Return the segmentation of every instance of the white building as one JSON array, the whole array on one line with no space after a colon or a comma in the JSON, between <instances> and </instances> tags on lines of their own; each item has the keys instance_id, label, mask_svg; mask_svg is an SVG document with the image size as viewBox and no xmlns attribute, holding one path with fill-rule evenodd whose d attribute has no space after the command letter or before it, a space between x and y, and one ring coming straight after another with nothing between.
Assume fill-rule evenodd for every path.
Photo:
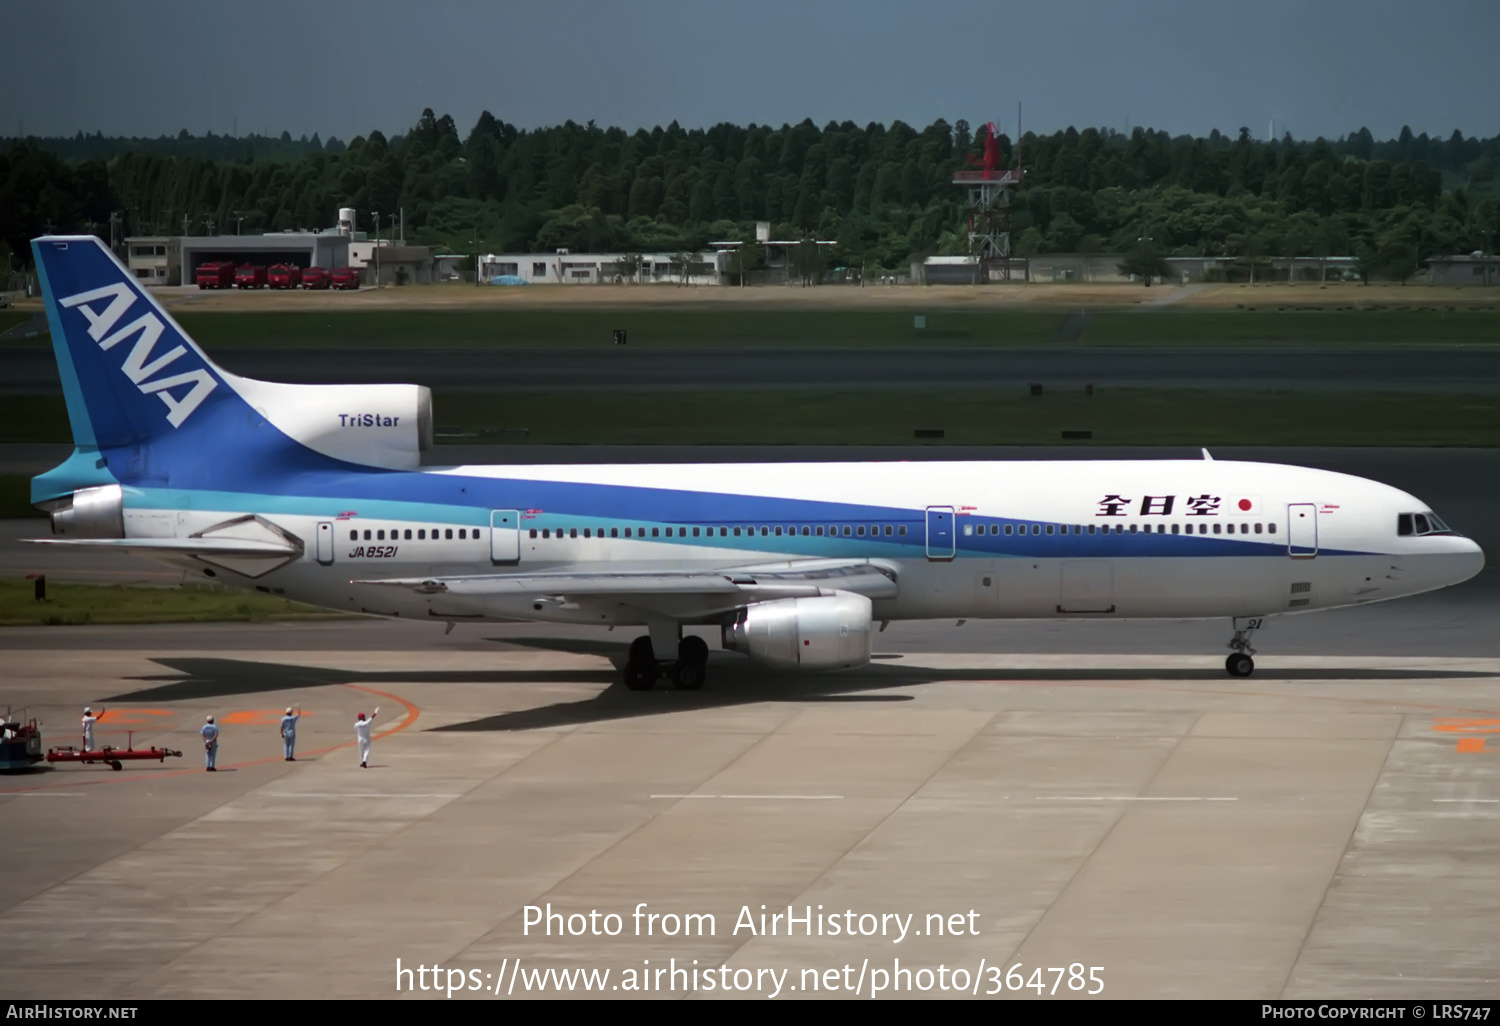
<instances>
[{"instance_id":1,"label":"white building","mask_svg":"<svg viewBox=\"0 0 1500 1026\"><path fill-rule=\"evenodd\" d=\"M689 256L686 283L694 285L721 285L728 266L727 254L714 251L687 254L657 253L630 254L620 253L571 253L564 249L553 253L507 254L485 254L480 257L480 279L487 282L502 276L518 279L528 284L684 283L682 256ZM631 259L639 259L639 266L632 271Z\"/></svg>"}]
</instances>

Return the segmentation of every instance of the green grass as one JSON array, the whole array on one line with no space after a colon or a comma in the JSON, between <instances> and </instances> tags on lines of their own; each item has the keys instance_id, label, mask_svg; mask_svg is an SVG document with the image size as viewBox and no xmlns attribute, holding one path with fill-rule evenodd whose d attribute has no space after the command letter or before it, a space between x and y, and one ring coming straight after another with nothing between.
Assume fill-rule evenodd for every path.
<instances>
[{"instance_id":1,"label":"green grass","mask_svg":"<svg viewBox=\"0 0 1500 1026\"><path fill-rule=\"evenodd\" d=\"M1319 445L1500 446L1500 401L1483 395L1099 389L1094 393L1050 391L1036 398L1019 388L1002 390L802 391L659 392L642 394L578 391L488 395L459 392L439 395L434 404L444 434L454 428L469 437L440 437L439 442L515 441L524 436L528 443L711 444L913 444L916 430L943 430L942 444L1063 444L1062 431L1092 431L1088 444L1195 445L1222 444Z\"/></svg>"},{"instance_id":2,"label":"green grass","mask_svg":"<svg viewBox=\"0 0 1500 1026\"><path fill-rule=\"evenodd\" d=\"M0 626L156 623L235 621L327 617L339 615L272 596L192 587L173 588L49 583L45 602L35 601L33 581L0 580Z\"/></svg>"},{"instance_id":3,"label":"green grass","mask_svg":"<svg viewBox=\"0 0 1500 1026\"><path fill-rule=\"evenodd\" d=\"M28 517L44 517L47 515L36 510L30 503L30 478L22 476L0 475L0 518L9 519Z\"/></svg>"},{"instance_id":4,"label":"green grass","mask_svg":"<svg viewBox=\"0 0 1500 1026\"><path fill-rule=\"evenodd\" d=\"M19 324L32 319L33 314L29 312L21 312L11 309L0 310L0 334Z\"/></svg>"},{"instance_id":5,"label":"green grass","mask_svg":"<svg viewBox=\"0 0 1500 1026\"><path fill-rule=\"evenodd\" d=\"M7 396L0 399L0 443L65 443L73 440L63 396L33 396Z\"/></svg>"},{"instance_id":6,"label":"green grass","mask_svg":"<svg viewBox=\"0 0 1500 1026\"><path fill-rule=\"evenodd\" d=\"M1288 344L1492 344L1500 343L1500 312L1470 310L1394 309L1372 310L1278 310L1261 305L1252 310L1216 311L1103 312L1088 315L1080 343L1105 345Z\"/></svg>"},{"instance_id":7,"label":"green grass","mask_svg":"<svg viewBox=\"0 0 1500 1026\"><path fill-rule=\"evenodd\" d=\"M615 328L628 331L629 345L646 348L829 346L1031 346L1055 344L1067 312L1054 310L986 310L927 308L915 304L905 309L857 310L799 310L722 307L579 309L225 312L181 311L175 316L204 347L535 347L590 348L610 345ZM1364 344L1500 344L1500 310L1428 308L1276 310L1273 302L1247 297L1247 309L1103 311L1087 315L1082 334L1069 345ZM47 344L46 338L8 342L17 346ZM913 327L917 314L926 317L926 328Z\"/></svg>"},{"instance_id":8,"label":"green grass","mask_svg":"<svg viewBox=\"0 0 1500 1026\"><path fill-rule=\"evenodd\" d=\"M336 312L184 313L177 315L184 328L206 347L338 345L377 346L610 346L615 328L628 331L628 345L682 347L701 345L912 345L926 342L961 345L1034 344L1051 341L1063 315L1029 311L890 311L718 309L666 309L644 307L609 310L369 311ZM914 313L927 316L926 329L914 328Z\"/></svg>"}]
</instances>

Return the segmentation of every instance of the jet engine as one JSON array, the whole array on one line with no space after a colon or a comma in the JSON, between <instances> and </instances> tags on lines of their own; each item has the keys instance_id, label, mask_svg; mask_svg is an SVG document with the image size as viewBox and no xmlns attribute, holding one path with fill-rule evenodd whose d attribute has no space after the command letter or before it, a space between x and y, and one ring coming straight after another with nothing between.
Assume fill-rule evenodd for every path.
<instances>
[{"instance_id":1,"label":"jet engine","mask_svg":"<svg viewBox=\"0 0 1500 1026\"><path fill-rule=\"evenodd\" d=\"M422 453L431 448L433 441L433 416L430 390L423 386L400 384L338 384L318 385L271 383L225 374L225 378L256 410L285 435L314 450L334 458L360 464L396 470L412 470L420 466Z\"/></svg>"},{"instance_id":2,"label":"jet engine","mask_svg":"<svg viewBox=\"0 0 1500 1026\"><path fill-rule=\"evenodd\" d=\"M871 656L872 603L869 597L842 591L829 596L783 599L752 604L739 613L734 623L722 627L722 647L748 656L752 659L778 668L847 669L867 665Z\"/></svg>"},{"instance_id":3,"label":"jet engine","mask_svg":"<svg viewBox=\"0 0 1500 1026\"><path fill-rule=\"evenodd\" d=\"M52 534L79 538L116 539L125 537L122 488L119 483L78 489L51 510Z\"/></svg>"}]
</instances>

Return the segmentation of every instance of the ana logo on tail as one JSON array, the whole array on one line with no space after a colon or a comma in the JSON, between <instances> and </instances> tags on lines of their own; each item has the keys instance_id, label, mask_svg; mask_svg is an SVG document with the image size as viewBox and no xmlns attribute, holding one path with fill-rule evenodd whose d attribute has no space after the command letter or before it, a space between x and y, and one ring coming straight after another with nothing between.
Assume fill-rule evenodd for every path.
<instances>
[{"instance_id":1,"label":"ana logo on tail","mask_svg":"<svg viewBox=\"0 0 1500 1026\"><path fill-rule=\"evenodd\" d=\"M79 309L89 322L88 334L105 352L133 335L138 336L120 369L143 394L156 394L168 408L167 420L175 428L180 427L219 384L208 370L203 368L158 377L189 350L180 344L153 360L151 352L165 331L165 325L149 308L143 315L115 330L117 325L138 299L126 283L118 283L60 299L61 307ZM185 395L170 391L180 386L190 386ZM90 306L108 299L108 306Z\"/></svg>"}]
</instances>

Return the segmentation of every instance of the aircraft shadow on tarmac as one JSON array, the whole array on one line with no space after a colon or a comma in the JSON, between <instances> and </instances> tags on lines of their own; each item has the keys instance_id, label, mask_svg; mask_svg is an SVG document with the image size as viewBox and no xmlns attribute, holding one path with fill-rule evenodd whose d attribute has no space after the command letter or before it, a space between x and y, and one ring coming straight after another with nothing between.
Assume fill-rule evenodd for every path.
<instances>
[{"instance_id":1,"label":"aircraft shadow on tarmac","mask_svg":"<svg viewBox=\"0 0 1500 1026\"><path fill-rule=\"evenodd\" d=\"M449 683L495 684L588 683L605 685L595 697L504 713L432 729L441 732L509 731L570 726L666 713L741 706L762 702L822 703L911 701L914 695L879 693L938 682L968 682L1007 685L1079 685L1163 681L1252 688L1265 682L1409 681L1494 678L1494 673L1461 670L1300 668L1259 670L1251 681L1230 680L1219 669L1121 668L933 668L902 664L900 655L877 656L874 663L854 672L802 675L769 671L731 655L712 654L708 684L701 691L679 691L664 682L648 693L625 689L618 672L624 663L625 646L551 638L547 639L506 639L514 644L610 656L613 669L503 669L471 671L421 670L368 671L215 658L157 657L152 660L177 673L123 678L156 684L102 699L111 702L199 700L345 684L384 686Z\"/></svg>"}]
</instances>

